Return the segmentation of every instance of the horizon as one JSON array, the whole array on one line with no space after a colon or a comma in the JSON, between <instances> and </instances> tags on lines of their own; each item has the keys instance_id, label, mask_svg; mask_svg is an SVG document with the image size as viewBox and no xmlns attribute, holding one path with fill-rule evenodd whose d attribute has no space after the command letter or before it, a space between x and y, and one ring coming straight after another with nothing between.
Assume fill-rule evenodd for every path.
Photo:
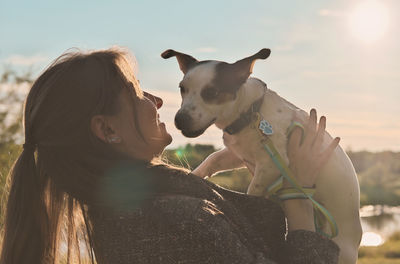
<instances>
[{"instance_id":1,"label":"horizon","mask_svg":"<svg viewBox=\"0 0 400 264\"><path fill-rule=\"evenodd\" d=\"M173 125L174 115L181 104L178 86L182 76L175 59L163 60L159 55L165 50L171 48L191 55L200 60L210 59L233 62L253 54L263 48L270 48L272 52L268 59L256 62L252 76L262 80L282 97L307 112L316 107L318 114L327 116L327 131L334 137L341 136L341 145L345 150L390 151L400 151L400 86L400 30L397 26L400 22L400 2L393 0L324 0L309 0L305 6L303 1L297 0L275 2L258 0L246 2L236 0L215 2L207 0L201 2L187 2L180 0L170 2L158 1L135 2L123 0L110 3L106 1L82 2L75 0L66 3L44 0L32 2L26 1L21 9L21 2L0 2L0 33L2 37L0 51L0 73L9 67L23 73L31 69L36 78L55 58L70 48L77 47L86 50L107 48L115 45L125 47L133 53L138 64L137 72L142 88L161 96L164 100L164 105L160 110L161 119L174 139L169 148L192 144L212 144L217 147L222 147L222 132L213 126L197 139L185 139Z\"/></svg>"}]
</instances>

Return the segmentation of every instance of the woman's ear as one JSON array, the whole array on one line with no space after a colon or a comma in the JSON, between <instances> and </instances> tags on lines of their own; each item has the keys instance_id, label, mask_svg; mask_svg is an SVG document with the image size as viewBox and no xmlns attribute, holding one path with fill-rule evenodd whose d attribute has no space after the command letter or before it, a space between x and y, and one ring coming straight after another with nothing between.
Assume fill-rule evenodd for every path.
<instances>
[{"instance_id":1,"label":"woman's ear","mask_svg":"<svg viewBox=\"0 0 400 264\"><path fill-rule=\"evenodd\" d=\"M110 123L105 116L101 115L96 115L92 117L90 126L91 126L92 133L101 140L106 143L115 142L111 139L119 138L119 137L115 132L115 131L110 125Z\"/></svg>"}]
</instances>

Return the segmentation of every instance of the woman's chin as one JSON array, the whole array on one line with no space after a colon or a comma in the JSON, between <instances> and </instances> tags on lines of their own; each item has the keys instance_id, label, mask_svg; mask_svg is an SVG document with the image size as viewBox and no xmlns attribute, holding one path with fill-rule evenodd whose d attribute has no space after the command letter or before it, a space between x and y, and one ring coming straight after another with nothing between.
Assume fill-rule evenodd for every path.
<instances>
[{"instance_id":1,"label":"woman's chin","mask_svg":"<svg viewBox=\"0 0 400 264\"><path fill-rule=\"evenodd\" d=\"M167 146L172 143L173 140L171 135L168 133L167 132L166 138L166 142L167 142L166 146Z\"/></svg>"},{"instance_id":2,"label":"woman's chin","mask_svg":"<svg viewBox=\"0 0 400 264\"><path fill-rule=\"evenodd\" d=\"M165 123L160 123L160 127L162 132L165 134L164 136L166 144L165 146L167 146L172 143L172 139L173 141L172 137L166 129Z\"/></svg>"}]
</instances>

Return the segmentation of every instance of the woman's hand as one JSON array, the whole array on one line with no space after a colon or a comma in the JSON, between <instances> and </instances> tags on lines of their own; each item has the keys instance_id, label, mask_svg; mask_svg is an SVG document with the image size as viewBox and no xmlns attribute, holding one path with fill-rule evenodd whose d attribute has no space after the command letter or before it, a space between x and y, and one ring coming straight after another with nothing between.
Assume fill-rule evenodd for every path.
<instances>
[{"instance_id":1,"label":"woman's hand","mask_svg":"<svg viewBox=\"0 0 400 264\"><path fill-rule=\"evenodd\" d=\"M304 141L301 143L302 132L300 128L296 128L289 139L288 148L289 166L293 173L299 185L305 187L310 187L314 186L318 175L321 169L326 163L333 152L338 145L340 139L336 138L331 142L327 148L323 149L323 141L326 125L326 118L322 116L317 126L317 114L315 109L310 110L310 116L305 128L305 134ZM310 200L306 199L291 199L283 202L283 206L287 221L289 231L301 229L311 231L315 231L313 206ZM290 184L284 179L284 187L290 187Z\"/></svg>"},{"instance_id":2,"label":"woman's hand","mask_svg":"<svg viewBox=\"0 0 400 264\"><path fill-rule=\"evenodd\" d=\"M295 129L289 139L288 146L289 167L294 174L299 185L305 187L312 187L315 183L318 175L323 166L324 166L335 149L339 145L340 138L337 137L324 149L322 145L325 133L326 123L326 119L323 115L320 119L319 124L317 124L317 114L315 109L311 109L308 122L305 126L305 136L303 142L301 142L302 132L300 128L295 128ZM287 182L284 184L287 186Z\"/></svg>"}]
</instances>

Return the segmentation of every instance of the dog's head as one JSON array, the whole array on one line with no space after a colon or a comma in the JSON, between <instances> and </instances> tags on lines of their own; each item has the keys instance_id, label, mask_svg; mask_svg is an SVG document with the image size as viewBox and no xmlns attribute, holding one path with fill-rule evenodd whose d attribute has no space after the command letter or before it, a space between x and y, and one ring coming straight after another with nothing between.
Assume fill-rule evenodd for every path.
<instances>
[{"instance_id":1,"label":"dog's head","mask_svg":"<svg viewBox=\"0 0 400 264\"><path fill-rule=\"evenodd\" d=\"M269 57L270 53L270 49L263 49L251 56L243 59L231 64L225 62L208 60L209 61L198 61L192 56L169 49L160 55L165 59L176 56L180 69L185 74L179 85L182 98L181 108L177 113L175 117L175 124L178 129L182 131L182 134L187 137L196 137L202 134L207 128L213 124L223 109L230 103L235 101L238 90L246 81L252 72L253 65L257 59L265 59Z\"/></svg>"}]
</instances>

